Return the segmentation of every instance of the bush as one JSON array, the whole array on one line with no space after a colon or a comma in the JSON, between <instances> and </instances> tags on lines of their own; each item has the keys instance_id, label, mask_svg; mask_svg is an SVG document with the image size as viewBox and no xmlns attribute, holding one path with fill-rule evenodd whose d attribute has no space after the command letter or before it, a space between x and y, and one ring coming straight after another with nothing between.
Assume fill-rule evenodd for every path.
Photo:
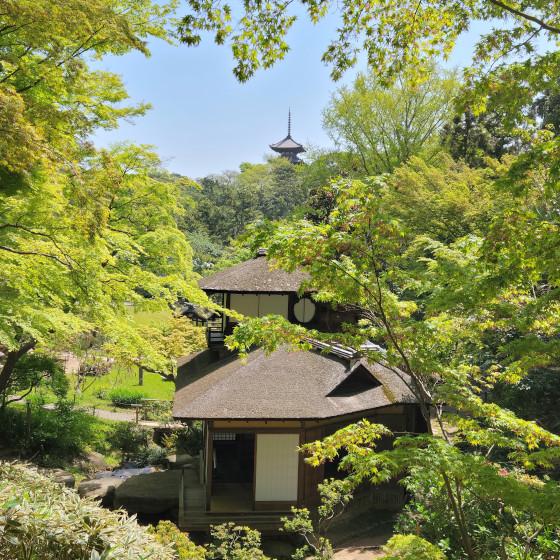
<instances>
[{"instance_id":1,"label":"bush","mask_svg":"<svg viewBox=\"0 0 560 560\"><path fill-rule=\"evenodd\" d=\"M146 398L146 394L144 392L137 390L125 388L115 388L109 392L107 396L112 402L116 406L130 406L134 404L140 404L143 399Z\"/></svg>"},{"instance_id":2,"label":"bush","mask_svg":"<svg viewBox=\"0 0 560 560\"><path fill-rule=\"evenodd\" d=\"M168 466L167 452L165 449L155 444L152 444L147 447L139 449L136 453L129 458L139 467L152 466Z\"/></svg>"},{"instance_id":3,"label":"bush","mask_svg":"<svg viewBox=\"0 0 560 560\"><path fill-rule=\"evenodd\" d=\"M102 400L108 400L109 389L105 388L100 388L95 391L94 394L96 397Z\"/></svg>"},{"instance_id":4,"label":"bush","mask_svg":"<svg viewBox=\"0 0 560 560\"><path fill-rule=\"evenodd\" d=\"M422 538L414 535L394 535L383 548L385 555L382 560L446 560L444 553L436 546Z\"/></svg>"},{"instance_id":5,"label":"bush","mask_svg":"<svg viewBox=\"0 0 560 560\"><path fill-rule=\"evenodd\" d=\"M202 449L203 441L203 435L202 422L196 421L184 429L178 432L177 443L177 448L182 450L192 456L199 454Z\"/></svg>"},{"instance_id":6,"label":"bush","mask_svg":"<svg viewBox=\"0 0 560 560\"><path fill-rule=\"evenodd\" d=\"M60 401L54 410L46 410L38 406L31 407L31 414L28 418L26 411L19 408L7 408L0 413L0 441L7 446L16 448L25 456L37 456L37 461L46 466L55 466L71 460L81 455L90 448L103 448L105 436L111 429L109 425L81 411L75 409L71 403Z\"/></svg>"},{"instance_id":7,"label":"bush","mask_svg":"<svg viewBox=\"0 0 560 560\"><path fill-rule=\"evenodd\" d=\"M40 474L36 470L17 464L0 463L0 560L32 559L51 560L136 560L140 559L169 560L176 558L170 546L164 544L122 511L108 511L89 499L82 499L74 492Z\"/></svg>"},{"instance_id":8,"label":"bush","mask_svg":"<svg viewBox=\"0 0 560 560\"><path fill-rule=\"evenodd\" d=\"M155 539L161 544L168 545L173 549L178 560L205 560L205 551L203 547L198 546L191 541L187 534L178 529L176 525L169 521L160 521L157 526L150 526L148 530L150 534L154 535Z\"/></svg>"},{"instance_id":9,"label":"bush","mask_svg":"<svg viewBox=\"0 0 560 560\"><path fill-rule=\"evenodd\" d=\"M235 525L232 521L221 525L211 527L211 532L212 541L207 548L207 558L210 560L271 560L261 551L261 536L259 532L248 527Z\"/></svg>"},{"instance_id":10,"label":"bush","mask_svg":"<svg viewBox=\"0 0 560 560\"><path fill-rule=\"evenodd\" d=\"M113 431L109 436L109 441L113 447L121 450L125 458L131 458L138 454L149 446L152 442L152 430L129 422L118 423L113 429Z\"/></svg>"},{"instance_id":11,"label":"bush","mask_svg":"<svg viewBox=\"0 0 560 560\"><path fill-rule=\"evenodd\" d=\"M142 420L149 420L161 422L167 422L172 420L172 401L154 400L147 400L142 403L141 416Z\"/></svg>"}]
</instances>

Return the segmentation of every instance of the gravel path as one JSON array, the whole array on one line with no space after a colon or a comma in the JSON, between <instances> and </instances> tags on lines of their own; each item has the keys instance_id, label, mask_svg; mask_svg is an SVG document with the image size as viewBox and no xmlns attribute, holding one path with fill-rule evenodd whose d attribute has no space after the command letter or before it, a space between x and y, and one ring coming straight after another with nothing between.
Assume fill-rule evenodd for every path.
<instances>
[{"instance_id":1,"label":"gravel path","mask_svg":"<svg viewBox=\"0 0 560 560\"><path fill-rule=\"evenodd\" d=\"M391 535L376 535L374 536L364 536L351 539L335 549L334 560L371 560L383 558L384 555L380 548L387 542Z\"/></svg>"},{"instance_id":2,"label":"gravel path","mask_svg":"<svg viewBox=\"0 0 560 560\"><path fill-rule=\"evenodd\" d=\"M106 420L116 421L131 422L136 423L136 411L112 411L98 408L88 407L83 407L82 410L87 413ZM137 423L142 426L154 428L162 427L179 428L183 425L179 423L166 422L162 423L157 421L139 420ZM44 409L53 410L56 406L53 404L45 404Z\"/></svg>"}]
</instances>

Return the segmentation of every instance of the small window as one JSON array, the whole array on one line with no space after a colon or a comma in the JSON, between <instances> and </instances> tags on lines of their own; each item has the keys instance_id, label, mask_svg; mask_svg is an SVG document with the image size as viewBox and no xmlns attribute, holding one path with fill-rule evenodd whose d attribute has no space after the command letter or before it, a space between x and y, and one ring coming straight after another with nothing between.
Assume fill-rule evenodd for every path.
<instances>
[{"instance_id":1,"label":"small window","mask_svg":"<svg viewBox=\"0 0 560 560\"><path fill-rule=\"evenodd\" d=\"M303 323L308 323L313 319L315 315L316 307L313 301L309 298L304 297L299 300L293 307L294 315L298 322Z\"/></svg>"},{"instance_id":2,"label":"small window","mask_svg":"<svg viewBox=\"0 0 560 560\"><path fill-rule=\"evenodd\" d=\"M212 439L215 441L232 441L236 440L236 433L226 432L214 432L212 435Z\"/></svg>"}]
</instances>

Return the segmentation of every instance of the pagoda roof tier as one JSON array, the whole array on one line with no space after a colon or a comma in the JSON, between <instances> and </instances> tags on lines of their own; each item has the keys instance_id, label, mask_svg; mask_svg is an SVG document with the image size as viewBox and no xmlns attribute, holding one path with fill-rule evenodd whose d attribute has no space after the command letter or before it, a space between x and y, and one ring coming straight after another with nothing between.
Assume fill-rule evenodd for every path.
<instances>
[{"instance_id":1,"label":"pagoda roof tier","mask_svg":"<svg viewBox=\"0 0 560 560\"><path fill-rule=\"evenodd\" d=\"M289 134L285 138L278 142L270 145L271 149L279 153L289 152L294 153L301 153L306 151L304 147L300 144L295 141Z\"/></svg>"}]
</instances>

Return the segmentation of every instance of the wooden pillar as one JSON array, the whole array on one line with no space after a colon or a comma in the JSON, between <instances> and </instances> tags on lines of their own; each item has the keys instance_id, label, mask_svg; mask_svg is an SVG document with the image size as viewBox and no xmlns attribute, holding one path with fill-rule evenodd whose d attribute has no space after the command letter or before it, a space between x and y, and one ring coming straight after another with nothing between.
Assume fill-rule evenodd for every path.
<instances>
[{"instance_id":1,"label":"wooden pillar","mask_svg":"<svg viewBox=\"0 0 560 560\"><path fill-rule=\"evenodd\" d=\"M206 435L207 433L206 451L207 449L206 458L206 510L210 511L211 504L212 488L213 460L213 437L212 422L208 420Z\"/></svg>"}]
</instances>

